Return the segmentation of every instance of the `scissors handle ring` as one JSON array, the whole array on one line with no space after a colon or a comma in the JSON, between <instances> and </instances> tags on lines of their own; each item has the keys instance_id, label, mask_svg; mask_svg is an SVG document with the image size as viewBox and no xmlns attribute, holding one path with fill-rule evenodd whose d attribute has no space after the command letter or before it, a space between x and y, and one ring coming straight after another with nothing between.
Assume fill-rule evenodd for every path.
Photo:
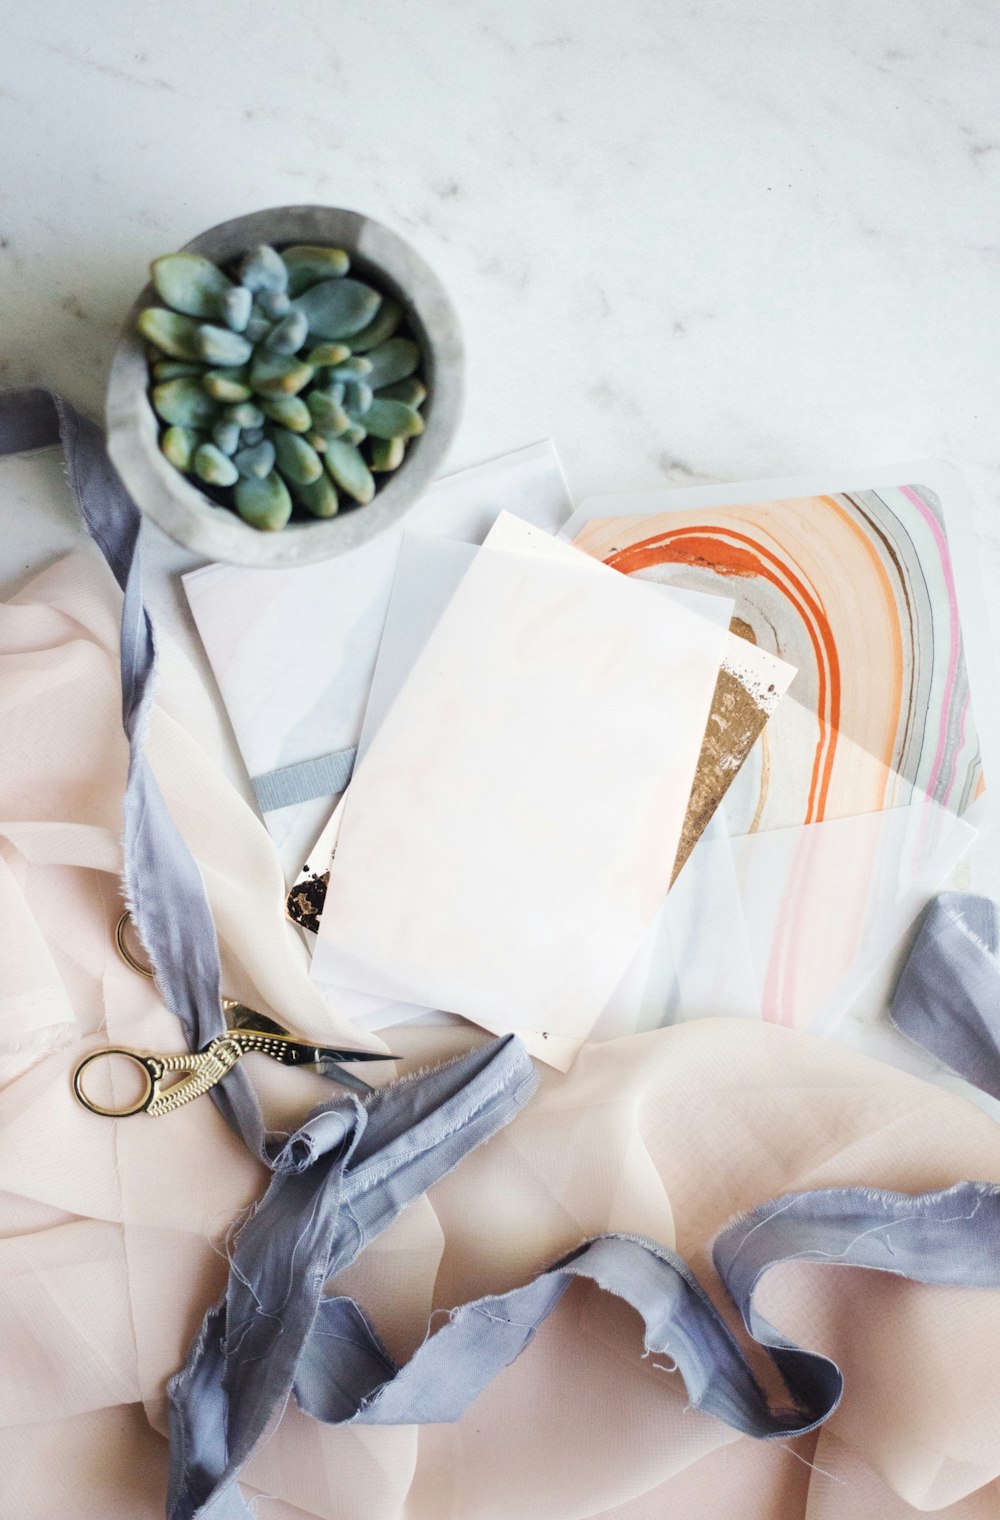
<instances>
[{"instance_id":1,"label":"scissors handle ring","mask_svg":"<svg viewBox=\"0 0 1000 1520\"><path fill-rule=\"evenodd\" d=\"M125 935L126 929L131 920L130 910L126 909L121 915L117 923L115 931L115 942L117 950L121 958L129 967L148 979L153 979L154 973L150 968L138 960L128 945Z\"/></svg>"},{"instance_id":2,"label":"scissors handle ring","mask_svg":"<svg viewBox=\"0 0 1000 1520\"><path fill-rule=\"evenodd\" d=\"M145 1111L154 1098L154 1085L160 1074L159 1069L153 1067L150 1059L128 1048L109 1046L90 1052L76 1067L72 1079L75 1096L84 1107L95 1114L108 1117L127 1117ZM90 1062L110 1056L118 1056L126 1058L135 1064L140 1070L144 1079L144 1088L138 1099L131 1105L121 1108L108 1108L97 1103L87 1094L83 1085L83 1075Z\"/></svg>"}]
</instances>

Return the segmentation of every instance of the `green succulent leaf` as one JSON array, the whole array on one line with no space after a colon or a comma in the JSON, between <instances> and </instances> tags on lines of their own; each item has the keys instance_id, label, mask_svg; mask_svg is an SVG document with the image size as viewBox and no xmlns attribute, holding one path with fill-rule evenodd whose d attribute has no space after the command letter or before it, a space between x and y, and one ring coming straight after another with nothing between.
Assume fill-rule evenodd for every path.
<instances>
[{"instance_id":1,"label":"green succulent leaf","mask_svg":"<svg viewBox=\"0 0 1000 1520\"><path fill-rule=\"evenodd\" d=\"M248 447L254 447L264 439L264 426L252 428L243 428L241 431L241 443Z\"/></svg>"},{"instance_id":2,"label":"green succulent leaf","mask_svg":"<svg viewBox=\"0 0 1000 1520\"><path fill-rule=\"evenodd\" d=\"M263 341L263 346L274 352L285 355L295 354L302 347L308 335L308 322L303 313L293 309L274 326Z\"/></svg>"},{"instance_id":3,"label":"green succulent leaf","mask_svg":"<svg viewBox=\"0 0 1000 1520\"><path fill-rule=\"evenodd\" d=\"M204 374L204 368L201 364L193 362L171 361L155 362L152 367L152 375L155 380L161 381L188 376Z\"/></svg>"},{"instance_id":4,"label":"green succulent leaf","mask_svg":"<svg viewBox=\"0 0 1000 1520\"><path fill-rule=\"evenodd\" d=\"M253 394L248 367L227 369L215 369L203 373L201 383L208 394L218 401L231 403L249 402Z\"/></svg>"},{"instance_id":5,"label":"green succulent leaf","mask_svg":"<svg viewBox=\"0 0 1000 1520\"><path fill-rule=\"evenodd\" d=\"M175 253L156 259L151 266L154 287L162 300L175 311L194 317L215 319L223 316L226 297L233 287L230 281L215 264L200 255L189 253Z\"/></svg>"},{"instance_id":6,"label":"green succulent leaf","mask_svg":"<svg viewBox=\"0 0 1000 1520\"><path fill-rule=\"evenodd\" d=\"M378 399L391 399L401 401L414 408L419 408L427 397L427 389L423 382L414 376L381 388L377 393Z\"/></svg>"},{"instance_id":7,"label":"green succulent leaf","mask_svg":"<svg viewBox=\"0 0 1000 1520\"><path fill-rule=\"evenodd\" d=\"M321 518L329 518L335 516L339 507L339 499L335 486L327 474L322 473L317 479L308 483L292 482L292 490L295 497L312 515Z\"/></svg>"},{"instance_id":8,"label":"green succulent leaf","mask_svg":"<svg viewBox=\"0 0 1000 1520\"><path fill-rule=\"evenodd\" d=\"M403 319L404 314L401 304L392 297L385 296L377 314L368 326L351 335L351 347L354 353L364 353L381 344L393 336Z\"/></svg>"},{"instance_id":9,"label":"green succulent leaf","mask_svg":"<svg viewBox=\"0 0 1000 1520\"><path fill-rule=\"evenodd\" d=\"M254 308L245 330L245 336L255 345L263 341L269 333L273 325L271 320L258 310Z\"/></svg>"},{"instance_id":10,"label":"green succulent leaf","mask_svg":"<svg viewBox=\"0 0 1000 1520\"><path fill-rule=\"evenodd\" d=\"M366 378L370 375L372 367L369 357L358 354L352 354L338 369L346 375L356 377L360 376Z\"/></svg>"},{"instance_id":11,"label":"green succulent leaf","mask_svg":"<svg viewBox=\"0 0 1000 1520\"><path fill-rule=\"evenodd\" d=\"M370 467L373 472L390 472L399 467L405 455L406 443L404 438L398 437L390 439L372 439L370 451Z\"/></svg>"},{"instance_id":12,"label":"green succulent leaf","mask_svg":"<svg viewBox=\"0 0 1000 1520\"><path fill-rule=\"evenodd\" d=\"M212 440L216 446L223 454L230 456L234 455L239 447L240 439L240 425L224 419L216 423L212 430Z\"/></svg>"},{"instance_id":13,"label":"green succulent leaf","mask_svg":"<svg viewBox=\"0 0 1000 1520\"><path fill-rule=\"evenodd\" d=\"M263 479L251 476L239 478L235 486L234 497L237 510L243 519L258 530L276 531L285 526L291 515L293 504L286 485L278 474L273 471Z\"/></svg>"},{"instance_id":14,"label":"green succulent leaf","mask_svg":"<svg viewBox=\"0 0 1000 1520\"><path fill-rule=\"evenodd\" d=\"M236 332L242 333L246 331L252 312L252 293L245 287L241 285L232 287L224 296L220 315L226 326Z\"/></svg>"},{"instance_id":15,"label":"green succulent leaf","mask_svg":"<svg viewBox=\"0 0 1000 1520\"><path fill-rule=\"evenodd\" d=\"M368 436L366 428L360 423L354 420L342 436L344 442L354 446L360 445Z\"/></svg>"},{"instance_id":16,"label":"green succulent leaf","mask_svg":"<svg viewBox=\"0 0 1000 1520\"><path fill-rule=\"evenodd\" d=\"M164 455L175 468L183 472L191 472L193 459L197 449L204 440L204 434L189 428L175 425L167 428L163 434L159 444Z\"/></svg>"},{"instance_id":17,"label":"green succulent leaf","mask_svg":"<svg viewBox=\"0 0 1000 1520\"><path fill-rule=\"evenodd\" d=\"M379 308L382 298L374 289L358 281L345 277L325 280L313 286L297 297L293 305L307 317L310 335L321 340L336 340L346 338L359 331L369 324Z\"/></svg>"},{"instance_id":18,"label":"green succulent leaf","mask_svg":"<svg viewBox=\"0 0 1000 1520\"><path fill-rule=\"evenodd\" d=\"M234 455L234 462L241 477L265 479L274 469L276 455L273 443L265 438L252 447L242 448Z\"/></svg>"},{"instance_id":19,"label":"green succulent leaf","mask_svg":"<svg viewBox=\"0 0 1000 1520\"><path fill-rule=\"evenodd\" d=\"M190 361L200 359L199 340L202 325L193 318L175 313L159 307L148 307L140 314L137 325L141 334L160 351L171 358Z\"/></svg>"},{"instance_id":20,"label":"green succulent leaf","mask_svg":"<svg viewBox=\"0 0 1000 1520\"><path fill-rule=\"evenodd\" d=\"M344 405L346 410L357 419L364 417L372 404L374 398L374 394L370 386L361 381L354 381L346 386Z\"/></svg>"},{"instance_id":21,"label":"green succulent leaf","mask_svg":"<svg viewBox=\"0 0 1000 1520\"><path fill-rule=\"evenodd\" d=\"M329 247L306 245L296 245L282 250L281 257L288 271L288 288L291 295L296 296L323 279L344 277L350 266L349 257L344 250Z\"/></svg>"},{"instance_id":22,"label":"green succulent leaf","mask_svg":"<svg viewBox=\"0 0 1000 1520\"><path fill-rule=\"evenodd\" d=\"M314 429L305 434L306 439L316 451L320 455L326 451L328 441L327 436Z\"/></svg>"},{"instance_id":23,"label":"green succulent leaf","mask_svg":"<svg viewBox=\"0 0 1000 1520\"><path fill-rule=\"evenodd\" d=\"M240 282L252 292L284 292L288 284L288 270L283 260L271 246L261 244L248 253L241 262L239 269Z\"/></svg>"},{"instance_id":24,"label":"green succulent leaf","mask_svg":"<svg viewBox=\"0 0 1000 1520\"><path fill-rule=\"evenodd\" d=\"M291 301L286 291L263 291L258 293L256 303L263 315L273 321L283 317L291 310Z\"/></svg>"},{"instance_id":25,"label":"green succulent leaf","mask_svg":"<svg viewBox=\"0 0 1000 1520\"><path fill-rule=\"evenodd\" d=\"M307 361L316 368L325 367L336 367L351 357L351 350L346 344L332 343L321 343L310 350L307 356Z\"/></svg>"},{"instance_id":26,"label":"green succulent leaf","mask_svg":"<svg viewBox=\"0 0 1000 1520\"><path fill-rule=\"evenodd\" d=\"M352 356L348 360L341 364L327 370L329 381L334 383L349 384L363 379L367 382L371 367L367 359L362 356Z\"/></svg>"},{"instance_id":27,"label":"green succulent leaf","mask_svg":"<svg viewBox=\"0 0 1000 1520\"><path fill-rule=\"evenodd\" d=\"M212 426L218 415L218 404L207 394L198 380L192 377L182 377L155 386L152 392L152 400L155 411L168 424L195 428Z\"/></svg>"},{"instance_id":28,"label":"green succulent leaf","mask_svg":"<svg viewBox=\"0 0 1000 1520\"><path fill-rule=\"evenodd\" d=\"M208 324L199 324L197 341L198 356L211 365L221 367L237 367L246 364L253 354L253 345L246 337L227 328Z\"/></svg>"},{"instance_id":29,"label":"green succulent leaf","mask_svg":"<svg viewBox=\"0 0 1000 1520\"><path fill-rule=\"evenodd\" d=\"M343 433L350 425L350 419L338 401L328 391L313 389L306 398L306 405L311 418L311 424L326 437L336 437Z\"/></svg>"},{"instance_id":30,"label":"green succulent leaf","mask_svg":"<svg viewBox=\"0 0 1000 1520\"><path fill-rule=\"evenodd\" d=\"M341 439L331 439L328 443L327 450L323 457L325 468L338 486L361 505L369 503L375 495L375 482L362 455L357 448Z\"/></svg>"},{"instance_id":31,"label":"green succulent leaf","mask_svg":"<svg viewBox=\"0 0 1000 1520\"><path fill-rule=\"evenodd\" d=\"M306 433L313 425L310 411L305 401L299 396L278 396L271 398L259 398L260 410L270 420L295 433Z\"/></svg>"},{"instance_id":32,"label":"green succulent leaf","mask_svg":"<svg viewBox=\"0 0 1000 1520\"><path fill-rule=\"evenodd\" d=\"M208 442L200 444L193 457L193 470L205 483L220 487L233 486L239 477L239 473L233 461L214 444Z\"/></svg>"},{"instance_id":33,"label":"green succulent leaf","mask_svg":"<svg viewBox=\"0 0 1000 1520\"><path fill-rule=\"evenodd\" d=\"M313 367L294 356L288 356L258 351L254 358L251 370L251 380L254 391L263 396L297 395L312 380L314 373Z\"/></svg>"},{"instance_id":34,"label":"green succulent leaf","mask_svg":"<svg viewBox=\"0 0 1000 1520\"><path fill-rule=\"evenodd\" d=\"M368 434L375 438L388 439L418 435L424 428L424 420L415 409L399 401L376 398L363 419Z\"/></svg>"},{"instance_id":35,"label":"green succulent leaf","mask_svg":"<svg viewBox=\"0 0 1000 1520\"><path fill-rule=\"evenodd\" d=\"M268 435L275 448L277 469L290 481L306 484L316 480L322 473L323 465L319 455L303 437L279 426L270 430Z\"/></svg>"},{"instance_id":36,"label":"green succulent leaf","mask_svg":"<svg viewBox=\"0 0 1000 1520\"><path fill-rule=\"evenodd\" d=\"M416 343L406 339L394 338L369 351L367 355L371 368L367 378L368 382L376 391L384 386L409 377L416 371L420 362L420 351Z\"/></svg>"},{"instance_id":37,"label":"green succulent leaf","mask_svg":"<svg viewBox=\"0 0 1000 1520\"><path fill-rule=\"evenodd\" d=\"M264 413L248 399L225 407L223 413L225 420L235 423L241 430L259 428L263 426L264 420Z\"/></svg>"}]
</instances>

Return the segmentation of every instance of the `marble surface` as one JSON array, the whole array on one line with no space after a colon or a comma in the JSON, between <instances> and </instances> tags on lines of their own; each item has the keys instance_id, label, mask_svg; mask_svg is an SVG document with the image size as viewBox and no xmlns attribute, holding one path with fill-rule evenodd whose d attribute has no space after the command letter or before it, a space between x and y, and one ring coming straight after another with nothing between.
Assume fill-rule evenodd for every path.
<instances>
[{"instance_id":1,"label":"marble surface","mask_svg":"<svg viewBox=\"0 0 1000 1520\"><path fill-rule=\"evenodd\" d=\"M410 238L438 272L458 305L468 344L468 408L448 465L457 468L550 435L557 442L574 496L944 456L960 466L971 486L988 588L1000 584L1000 430L997 425L1000 156L1000 12L990 0L872 6L870 0L620 1L612 6L568 0L381 0L377 6L175 1L168 13L141 0L50 0L36 9L0 0L5 45L0 56L0 383L48 382L96 414L117 329L151 259L223 217L295 200L364 209ZM29 510L9 512L0 552L0 579L8 585L74 533L69 515L54 506L49 520ZM150 531L151 599L189 640L177 575L192 559ZM983 842L960 879L1000 894L995 843Z\"/></svg>"}]
</instances>

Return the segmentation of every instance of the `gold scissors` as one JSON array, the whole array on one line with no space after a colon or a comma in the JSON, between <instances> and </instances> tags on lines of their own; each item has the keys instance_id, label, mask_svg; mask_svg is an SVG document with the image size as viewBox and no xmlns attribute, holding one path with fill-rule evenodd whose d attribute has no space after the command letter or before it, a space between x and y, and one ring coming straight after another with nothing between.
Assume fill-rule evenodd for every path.
<instances>
[{"instance_id":1,"label":"gold scissors","mask_svg":"<svg viewBox=\"0 0 1000 1520\"><path fill-rule=\"evenodd\" d=\"M293 1036L278 1023L232 999L223 998L223 1007L231 1027L198 1051L167 1055L114 1046L100 1047L82 1059L73 1072L73 1090L80 1103L93 1113L110 1117L126 1117L142 1112L161 1117L205 1093L233 1068L245 1053L258 1052L289 1066L312 1065L323 1071L340 1063L397 1059L391 1055L322 1046ZM138 1067L143 1079L142 1092L130 1105L111 1109L97 1102L86 1093L82 1078L87 1068L96 1060L116 1056L123 1057ZM131 914L126 910L117 923L115 939L120 956L136 971L150 979L154 973L137 959L124 937ZM186 1074L164 1088L161 1084L166 1075L174 1073ZM328 1073L342 1078L340 1071Z\"/></svg>"}]
</instances>

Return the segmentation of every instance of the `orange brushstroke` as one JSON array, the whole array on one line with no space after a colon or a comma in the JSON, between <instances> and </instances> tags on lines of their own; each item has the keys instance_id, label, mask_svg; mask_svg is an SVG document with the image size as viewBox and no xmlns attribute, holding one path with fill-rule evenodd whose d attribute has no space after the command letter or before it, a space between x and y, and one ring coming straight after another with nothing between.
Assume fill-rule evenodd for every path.
<instances>
[{"instance_id":1,"label":"orange brushstroke","mask_svg":"<svg viewBox=\"0 0 1000 1520\"><path fill-rule=\"evenodd\" d=\"M804 583L774 553L743 534L730 530L705 529L673 528L611 554L604 563L627 574L662 563L680 563L710 569L722 575L761 576L788 597L801 615L816 656L818 679L818 717L820 733L810 780L806 822L823 820L832 774L841 704L841 682L839 661L832 632L823 606Z\"/></svg>"}]
</instances>

